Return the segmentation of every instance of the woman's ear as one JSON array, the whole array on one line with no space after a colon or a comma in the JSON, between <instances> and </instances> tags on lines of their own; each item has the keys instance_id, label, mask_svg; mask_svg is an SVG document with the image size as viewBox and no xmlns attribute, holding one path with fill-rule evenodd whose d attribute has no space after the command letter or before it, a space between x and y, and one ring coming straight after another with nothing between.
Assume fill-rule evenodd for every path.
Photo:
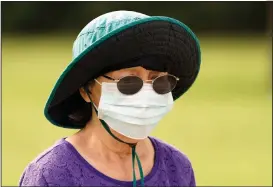
<instances>
[{"instance_id":1,"label":"woman's ear","mask_svg":"<svg viewBox=\"0 0 273 187\"><path fill-rule=\"evenodd\" d=\"M88 88L87 86L86 89L83 87L82 86L79 90L80 94L85 101L89 103L90 101L91 103L89 96L87 94L89 94L90 96L91 93ZM87 92L88 90L88 93Z\"/></svg>"}]
</instances>

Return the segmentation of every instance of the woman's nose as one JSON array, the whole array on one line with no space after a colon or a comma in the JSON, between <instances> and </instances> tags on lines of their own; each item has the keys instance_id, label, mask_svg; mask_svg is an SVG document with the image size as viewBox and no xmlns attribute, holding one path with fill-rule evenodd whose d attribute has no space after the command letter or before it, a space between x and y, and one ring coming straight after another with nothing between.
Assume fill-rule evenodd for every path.
<instances>
[{"instance_id":1,"label":"woman's nose","mask_svg":"<svg viewBox=\"0 0 273 187\"><path fill-rule=\"evenodd\" d=\"M147 70L143 68L139 74L139 77L146 83L150 83L151 81L149 79L149 70Z\"/></svg>"}]
</instances>

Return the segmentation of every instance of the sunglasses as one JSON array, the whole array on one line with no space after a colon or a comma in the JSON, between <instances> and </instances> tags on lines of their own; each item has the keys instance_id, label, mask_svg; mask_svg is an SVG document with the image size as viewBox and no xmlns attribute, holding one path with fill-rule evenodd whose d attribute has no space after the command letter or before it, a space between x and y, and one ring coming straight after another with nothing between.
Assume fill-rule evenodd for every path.
<instances>
[{"instance_id":1,"label":"sunglasses","mask_svg":"<svg viewBox=\"0 0 273 187\"><path fill-rule=\"evenodd\" d=\"M126 76L120 79L115 79L105 75L101 75L104 77L117 83L117 87L120 92L127 95L131 95L135 94L140 91L143 86L144 82L151 82L153 88L156 93L161 94L166 94L172 91L175 87L179 78L173 75L167 74L166 75L162 75L152 80L149 80L143 81L140 77L136 76Z\"/></svg>"}]
</instances>

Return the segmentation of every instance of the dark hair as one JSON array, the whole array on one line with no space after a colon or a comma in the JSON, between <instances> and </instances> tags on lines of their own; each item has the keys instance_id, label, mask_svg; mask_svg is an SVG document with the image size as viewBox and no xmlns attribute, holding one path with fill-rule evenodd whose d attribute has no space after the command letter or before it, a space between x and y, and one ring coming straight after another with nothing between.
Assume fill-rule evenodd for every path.
<instances>
[{"instance_id":1,"label":"dark hair","mask_svg":"<svg viewBox=\"0 0 273 187\"><path fill-rule=\"evenodd\" d=\"M81 128L85 127L85 126L89 120L90 121L92 117L92 109L93 107L92 102L86 102L82 97L79 90L76 94L79 96L76 103L71 104L70 114L68 116L69 120ZM89 92L87 93L90 94L92 93L89 90L90 85L94 84L93 83L92 80L90 83L90 81L83 85L84 90Z\"/></svg>"}]
</instances>

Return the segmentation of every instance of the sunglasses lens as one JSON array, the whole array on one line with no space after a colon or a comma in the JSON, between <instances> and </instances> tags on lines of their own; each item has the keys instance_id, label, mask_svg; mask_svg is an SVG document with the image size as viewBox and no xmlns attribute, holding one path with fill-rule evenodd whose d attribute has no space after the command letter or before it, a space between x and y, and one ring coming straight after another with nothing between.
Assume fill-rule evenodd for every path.
<instances>
[{"instance_id":1,"label":"sunglasses lens","mask_svg":"<svg viewBox=\"0 0 273 187\"><path fill-rule=\"evenodd\" d=\"M121 79L120 80L117 84L117 86L120 92L127 95L131 95L136 93L141 89L143 85L143 80L136 76L127 76Z\"/></svg>"},{"instance_id":2,"label":"sunglasses lens","mask_svg":"<svg viewBox=\"0 0 273 187\"><path fill-rule=\"evenodd\" d=\"M159 94L165 94L171 92L175 87L177 83L177 81L175 77L170 75L163 75L165 76L161 76L155 79L153 83L153 89Z\"/></svg>"}]
</instances>

